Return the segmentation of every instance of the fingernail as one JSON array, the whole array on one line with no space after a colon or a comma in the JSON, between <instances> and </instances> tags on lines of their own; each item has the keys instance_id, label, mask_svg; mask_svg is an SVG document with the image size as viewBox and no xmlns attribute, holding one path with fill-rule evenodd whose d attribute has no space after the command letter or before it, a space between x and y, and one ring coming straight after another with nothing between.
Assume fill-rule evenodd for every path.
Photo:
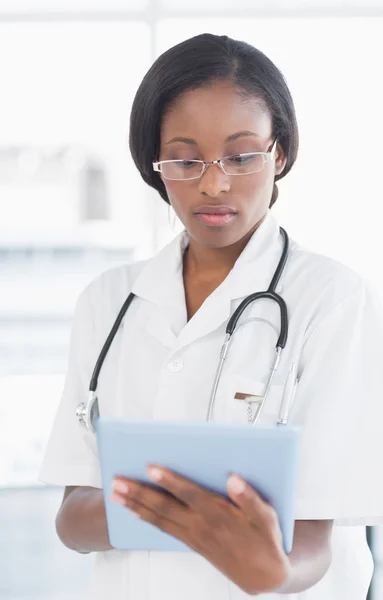
<instances>
[{"instance_id":1,"label":"fingernail","mask_svg":"<svg viewBox=\"0 0 383 600\"><path fill-rule=\"evenodd\" d=\"M246 485L245 483L239 476L235 475L231 475L229 478L228 483L229 488L230 487L231 491L237 494L242 494L244 493L246 489Z\"/></svg>"},{"instance_id":2,"label":"fingernail","mask_svg":"<svg viewBox=\"0 0 383 600\"><path fill-rule=\"evenodd\" d=\"M124 505L126 498L123 496L122 496L116 492L113 492L110 497L110 499L114 502Z\"/></svg>"},{"instance_id":3,"label":"fingernail","mask_svg":"<svg viewBox=\"0 0 383 600\"><path fill-rule=\"evenodd\" d=\"M162 479L163 475L160 469L153 467L148 469L148 474L151 479L156 482L158 482Z\"/></svg>"},{"instance_id":4,"label":"fingernail","mask_svg":"<svg viewBox=\"0 0 383 600\"><path fill-rule=\"evenodd\" d=\"M122 494L126 494L129 493L129 487L127 483L120 480L113 480L112 487L113 490L117 492Z\"/></svg>"}]
</instances>

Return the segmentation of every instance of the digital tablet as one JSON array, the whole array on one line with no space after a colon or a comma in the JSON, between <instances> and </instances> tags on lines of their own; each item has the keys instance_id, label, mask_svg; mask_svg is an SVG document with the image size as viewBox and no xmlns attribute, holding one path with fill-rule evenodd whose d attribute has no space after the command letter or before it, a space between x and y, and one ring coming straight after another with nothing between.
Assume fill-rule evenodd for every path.
<instances>
[{"instance_id":1,"label":"digital tablet","mask_svg":"<svg viewBox=\"0 0 383 600\"><path fill-rule=\"evenodd\" d=\"M120 420L100 417L97 424L97 436L110 545L121 550L184 551L190 550L185 544L151 525L137 518L133 513L123 506L111 501L112 481L118 475L153 485L146 474L147 466L153 464L168 468L206 488L227 497L227 479L231 473L237 473L260 493L275 509L280 520L285 552L290 553L292 548L294 525L294 504L297 481L299 445L299 429L287 427L256 427L246 424L165 422L157 421Z\"/></svg>"}]
</instances>

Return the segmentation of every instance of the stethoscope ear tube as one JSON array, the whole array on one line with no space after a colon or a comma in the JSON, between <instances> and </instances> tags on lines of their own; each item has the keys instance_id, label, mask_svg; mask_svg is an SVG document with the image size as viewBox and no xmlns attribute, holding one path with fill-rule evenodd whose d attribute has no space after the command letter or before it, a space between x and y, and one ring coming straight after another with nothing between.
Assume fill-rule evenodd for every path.
<instances>
[{"instance_id":1,"label":"stethoscope ear tube","mask_svg":"<svg viewBox=\"0 0 383 600\"><path fill-rule=\"evenodd\" d=\"M119 312L115 322L103 346L94 368L89 388L89 392L95 392L97 388L99 375L106 356L109 350L115 336L128 309L136 294L130 293Z\"/></svg>"},{"instance_id":2,"label":"stethoscope ear tube","mask_svg":"<svg viewBox=\"0 0 383 600\"><path fill-rule=\"evenodd\" d=\"M89 387L89 394L88 401L80 403L76 410L76 415L79 423L89 431L94 433L96 429L96 423L99 416L99 411L98 398L96 392L100 372L109 349L125 315L135 295L131 292L119 312L115 322L103 346L94 368Z\"/></svg>"},{"instance_id":3,"label":"stethoscope ear tube","mask_svg":"<svg viewBox=\"0 0 383 600\"><path fill-rule=\"evenodd\" d=\"M276 343L276 347L284 348L286 344L288 333L288 316L287 305L281 296L274 292L270 291L261 292L255 293L245 298L235 311L229 320L226 329L226 334L232 336L236 328L239 319L246 308L255 301L261 299L269 299L277 303L280 309L280 334Z\"/></svg>"},{"instance_id":4,"label":"stethoscope ear tube","mask_svg":"<svg viewBox=\"0 0 383 600\"><path fill-rule=\"evenodd\" d=\"M276 288L279 282L287 261L289 250L289 238L287 232L280 226L280 232L283 238L283 250L278 264L267 291L255 293L245 298L235 311L229 320L226 329L226 334L232 337L239 319L246 308L255 301L262 298L269 299L278 303L280 310L280 334L277 342L276 347L284 348L286 344L288 335L288 316L287 305L281 296L276 293Z\"/></svg>"},{"instance_id":5,"label":"stethoscope ear tube","mask_svg":"<svg viewBox=\"0 0 383 600\"><path fill-rule=\"evenodd\" d=\"M271 282L269 286L268 291L275 292L281 276L285 268L288 257L290 244L289 243L289 238L287 233L281 226L279 229L281 234L283 238L283 249L280 260Z\"/></svg>"}]
</instances>

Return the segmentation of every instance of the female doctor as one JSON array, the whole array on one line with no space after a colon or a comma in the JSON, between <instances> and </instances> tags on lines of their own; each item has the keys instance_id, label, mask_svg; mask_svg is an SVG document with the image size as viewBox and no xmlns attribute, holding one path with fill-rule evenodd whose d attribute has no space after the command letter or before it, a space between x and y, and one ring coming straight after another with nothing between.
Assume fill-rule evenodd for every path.
<instances>
[{"instance_id":1,"label":"female doctor","mask_svg":"<svg viewBox=\"0 0 383 600\"><path fill-rule=\"evenodd\" d=\"M298 385L288 423L302 427L302 447L293 552L285 555L276 512L248 485L234 474L227 482L230 501L209 492L155 464L148 471L165 492L158 492L132 481L115 478L113 498L141 518L187 543L195 553L122 552L111 548L108 539L95 435L77 424L76 407L86 398L95 362L125 299L133 292L134 297L106 357L98 383L99 413L125 418L204 420L228 319L246 296L267 289L279 262L285 242L270 209L279 195L275 182L289 172L297 156L298 134L293 102L283 76L268 58L250 45L222 36L203 34L171 48L154 63L138 89L131 112L130 149L142 178L172 207L186 230L150 261L112 269L90 284L79 298L75 314L67 379L40 475L43 481L67 487L56 521L58 535L66 546L81 553L96 552L89 595L92 600L239 600L258 594L260 598L302 600L365 600L372 573L372 561L365 539L365 525L383 523L383 488L380 477L383 452L382 348L383 329L380 305L364 280L341 264L311 252L291 240L287 262L275 290L287 303L289 327L287 342L258 423L276 424L285 383L292 362L297 365ZM241 422L251 420L264 391L280 327L279 307L265 298L248 307L238 323L217 390L212 419Z\"/></svg>"}]
</instances>

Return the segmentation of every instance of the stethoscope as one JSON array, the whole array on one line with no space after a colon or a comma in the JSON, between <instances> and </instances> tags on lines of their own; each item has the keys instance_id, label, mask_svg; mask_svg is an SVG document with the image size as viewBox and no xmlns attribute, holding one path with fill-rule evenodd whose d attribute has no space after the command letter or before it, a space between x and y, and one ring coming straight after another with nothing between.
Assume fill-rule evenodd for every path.
<instances>
[{"instance_id":1,"label":"stethoscope","mask_svg":"<svg viewBox=\"0 0 383 600\"><path fill-rule=\"evenodd\" d=\"M206 420L210 421L212 416L218 387L229 348L231 342L235 333L238 322L243 313L249 305L260 299L268 299L277 303L280 310L280 333L276 345L276 352L272 367L266 383L264 394L256 402L257 406L254 415L250 407L254 399L248 398L248 422L253 425L257 422L264 406L280 361L282 351L286 345L288 333L288 318L287 305L281 296L275 292L286 264L289 251L289 238L285 230L280 226L280 232L284 241L281 257L270 284L267 290L263 292L257 292L246 297L231 316L226 327L225 339L221 349L218 363L209 400ZM98 398L96 393L99 375L105 359L115 336L128 309L136 294L130 293L123 305L107 338L96 362L90 383L88 401L79 404L76 411L76 415L80 424L85 426L87 430L94 432L96 423L99 416ZM286 382L277 421L277 425L286 425L297 386L296 365L292 362Z\"/></svg>"}]
</instances>

